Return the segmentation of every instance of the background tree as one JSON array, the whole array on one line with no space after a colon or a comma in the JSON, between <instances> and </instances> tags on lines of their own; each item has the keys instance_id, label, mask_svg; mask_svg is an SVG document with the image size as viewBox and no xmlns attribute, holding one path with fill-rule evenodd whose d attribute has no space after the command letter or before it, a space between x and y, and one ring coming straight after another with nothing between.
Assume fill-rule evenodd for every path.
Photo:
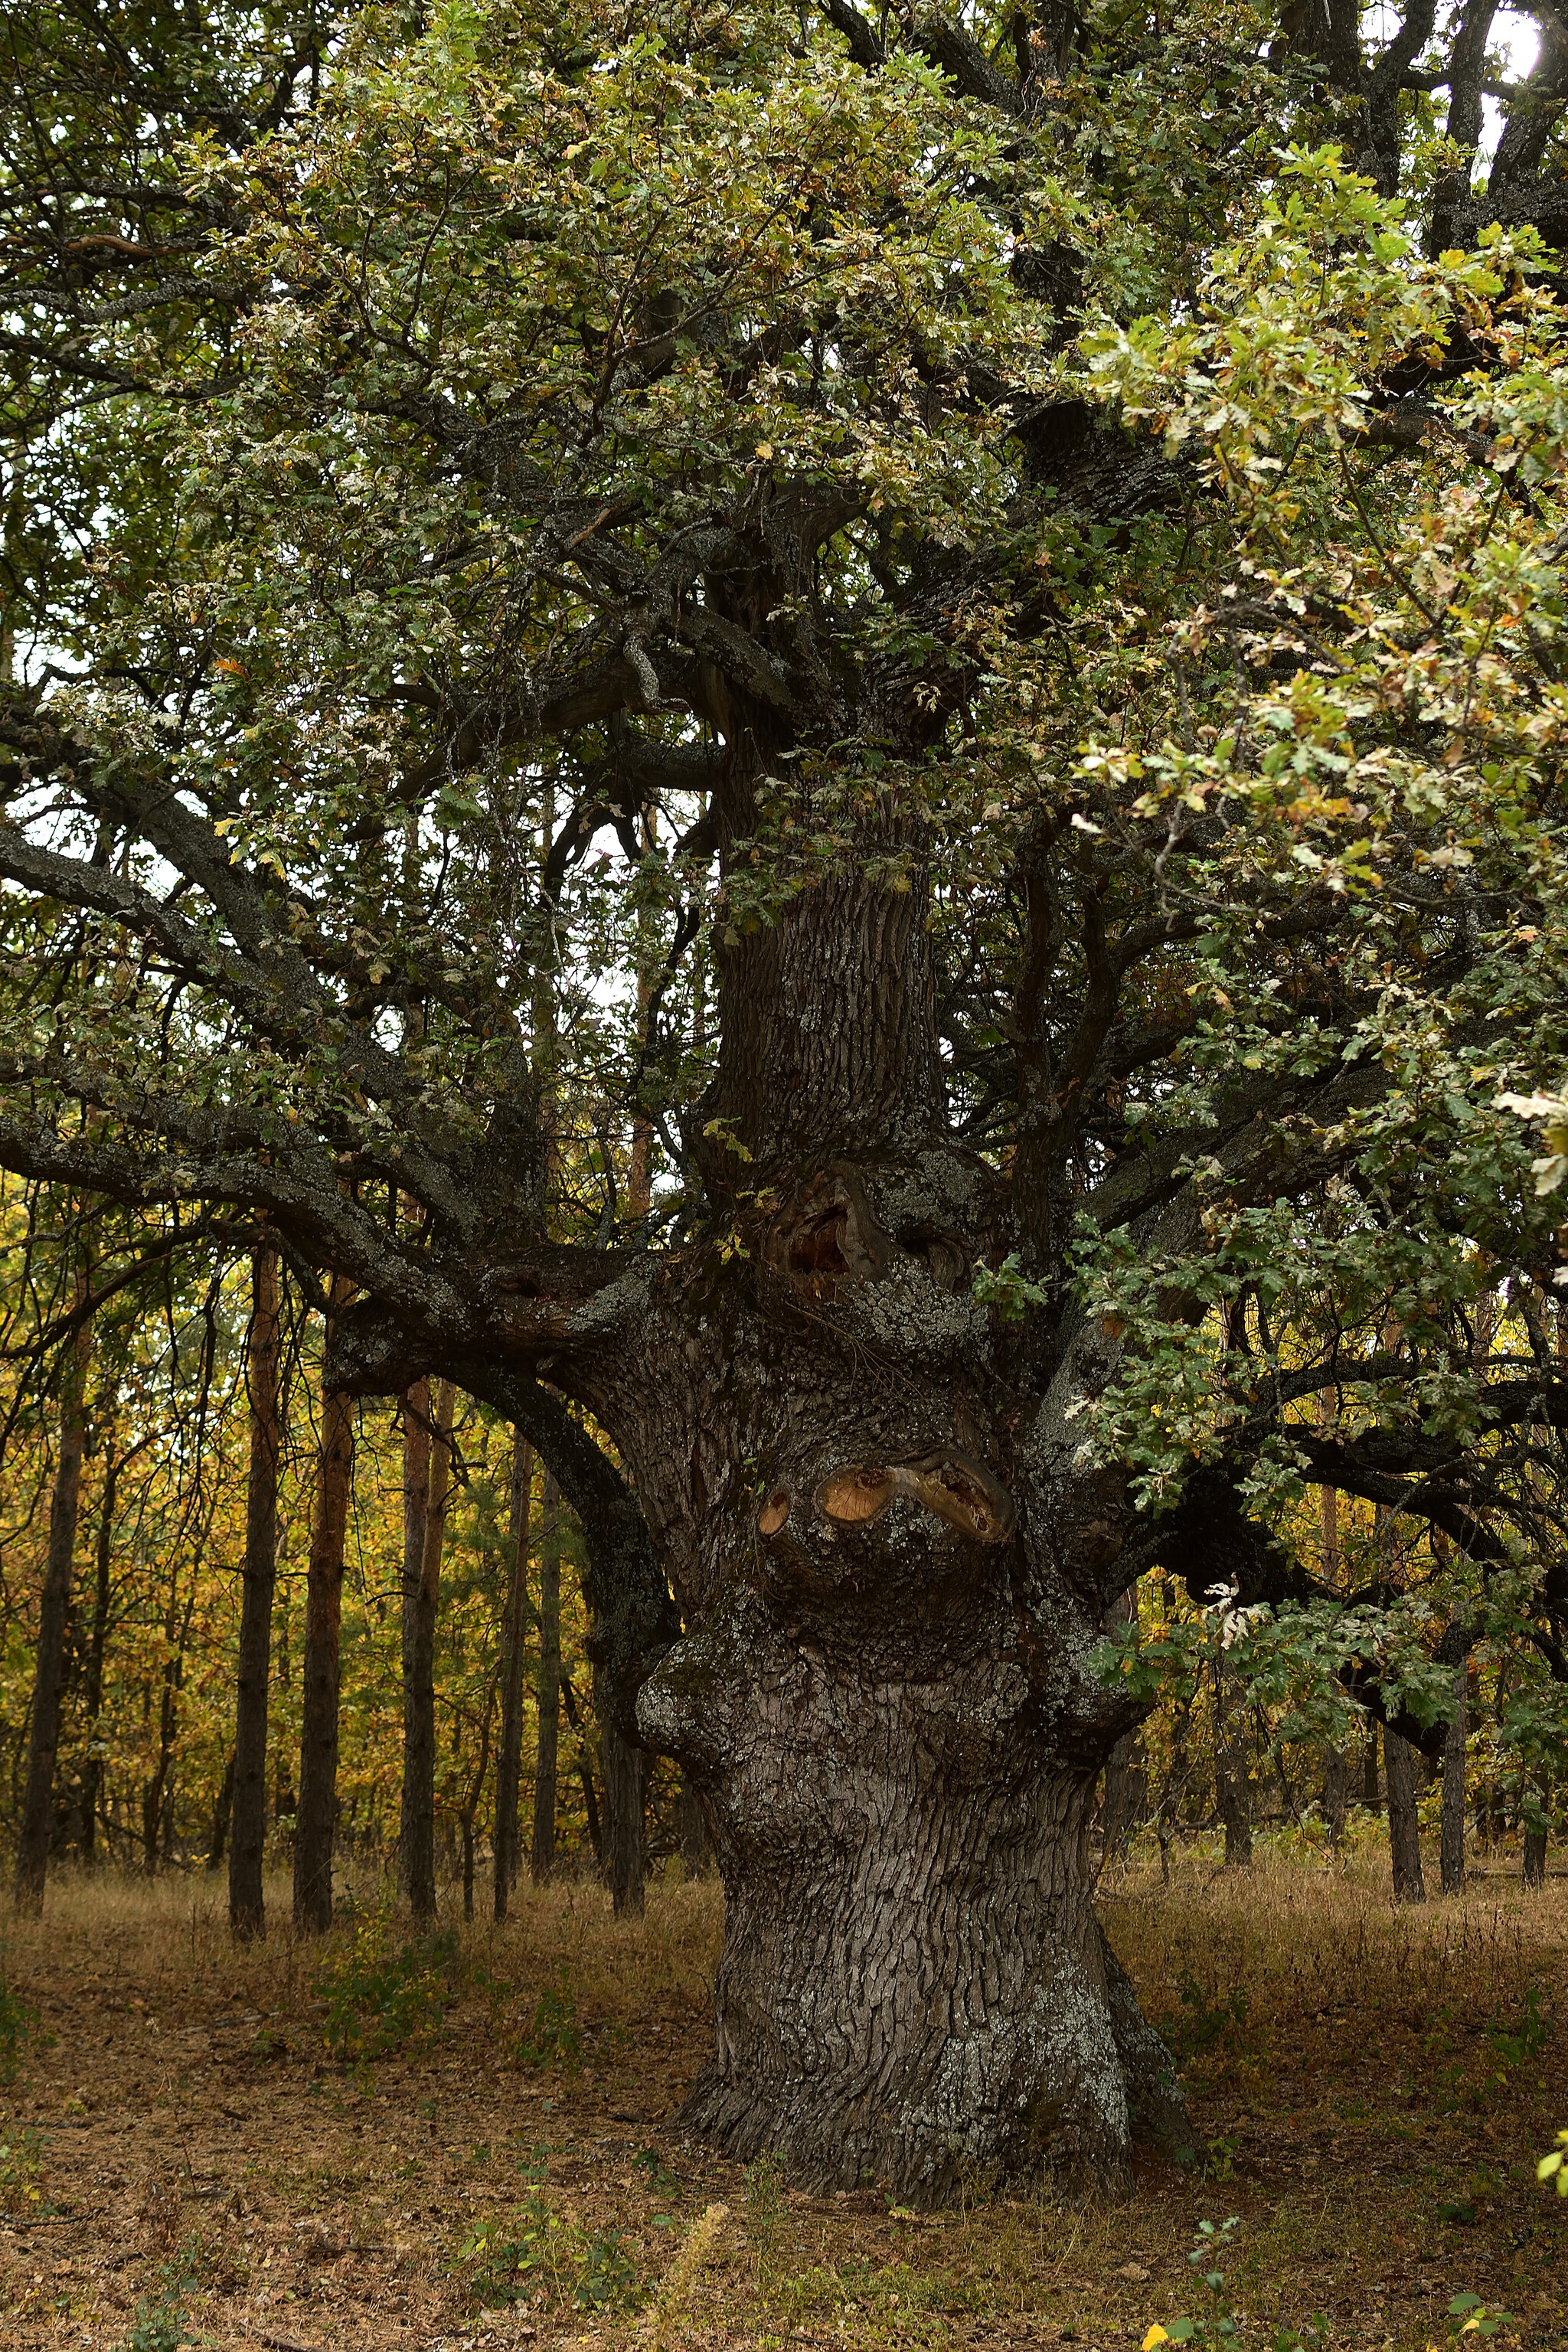
<instances>
[{"instance_id":1,"label":"background tree","mask_svg":"<svg viewBox=\"0 0 1568 2352\"><path fill-rule=\"evenodd\" d=\"M263 1244L253 1253L251 1317L247 1356L250 1428L242 1607L238 1641L228 1912L232 1932L244 1939L265 1932L263 1871L266 1824L267 1746L273 1599L276 1575L278 1488L281 1442L279 1381L281 1328L278 1256Z\"/></svg>"}]
</instances>

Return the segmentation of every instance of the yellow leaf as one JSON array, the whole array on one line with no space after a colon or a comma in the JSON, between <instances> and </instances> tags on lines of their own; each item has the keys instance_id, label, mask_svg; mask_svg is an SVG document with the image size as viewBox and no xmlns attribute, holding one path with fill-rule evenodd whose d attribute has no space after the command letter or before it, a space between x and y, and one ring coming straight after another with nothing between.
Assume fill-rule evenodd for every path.
<instances>
[{"instance_id":1,"label":"yellow leaf","mask_svg":"<svg viewBox=\"0 0 1568 2352\"><path fill-rule=\"evenodd\" d=\"M1156 2322L1149 2330L1142 2341L1142 2352L1153 2352L1154 2347L1168 2343L1172 2340L1164 2328Z\"/></svg>"}]
</instances>

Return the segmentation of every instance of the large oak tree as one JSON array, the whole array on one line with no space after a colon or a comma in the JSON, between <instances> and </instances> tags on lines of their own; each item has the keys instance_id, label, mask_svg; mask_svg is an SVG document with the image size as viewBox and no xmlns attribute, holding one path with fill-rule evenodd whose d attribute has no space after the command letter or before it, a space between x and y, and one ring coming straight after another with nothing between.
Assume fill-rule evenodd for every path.
<instances>
[{"instance_id":1,"label":"large oak tree","mask_svg":"<svg viewBox=\"0 0 1568 2352\"><path fill-rule=\"evenodd\" d=\"M1471 1309L1500 1265L1549 1283L1559 1254L1507 1093L1542 1085L1560 1064L1563 328L1552 284L1568 37L1543 6L1541 60L1521 88L1488 44L1492 12L1298 7L1066 8L446 7L230 41L234 69L147 96L140 178L109 172L87 34L81 107L37 148L41 49L16 51L6 200L30 224L5 325L33 500L13 535L48 552L31 670L7 699L0 1160L132 1204L188 1200L257 1211L301 1283L356 1286L333 1337L337 1385L395 1395L433 1372L502 1406L551 1462L588 1532L608 1687L702 1792L727 1897L715 2049L689 2117L738 2153L777 2147L821 2178L937 2195L977 2161L1116 2178L1135 2128L1181 2137L1180 2094L1095 1923L1085 1834L1097 1773L1144 1702L1099 1662L1107 1609L1154 1559L1248 1601L1311 1599L1313 1580L1267 1529L1273 1505L1317 1481L1431 1521L1480 1594L1507 1580L1558 1673L1567 1613L1546 1437L1563 1410L1551 1345L1477 1365ZM659 1165L649 1214L625 1213L632 1124ZM146 19L110 13L128 83L151 75ZM1489 87L1506 116L1488 177L1474 178Z\"/></svg>"}]
</instances>

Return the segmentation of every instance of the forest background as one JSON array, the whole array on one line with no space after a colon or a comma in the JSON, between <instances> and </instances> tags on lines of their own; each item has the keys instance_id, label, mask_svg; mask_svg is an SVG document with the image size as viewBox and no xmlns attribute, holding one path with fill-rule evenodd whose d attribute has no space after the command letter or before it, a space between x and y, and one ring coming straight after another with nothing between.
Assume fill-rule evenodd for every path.
<instances>
[{"instance_id":1,"label":"forest background","mask_svg":"<svg viewBox=\"0 0 1568 2352\"><path fill-rule=\"evenodd\" d=\"M247 1343L254 1337L251 1258L176 1259L113 1298L53 1365L69 1381L68 1426L40 1360L38 1331L49 1332L47 1270L92 1251L93 1217L6 1180L9 1379L0 1552L5 1643L0 1722L7 1827L20 1823L50 1528L75 1509L49 1843L55 1863L156 1873L225 1866L234 1788L235 1694L252 1431ZM1465 1844L1541 1885L1568 1781L1560 1704L1526 1626L1500 1612L1455 1676L1432 1670L1422 1643L1440 1605L1446 1559L1384 1509L1326 1491L1279 1525L1331 1591L1402 1592L1394 1656L1426 1716L1449 1725L1444 1755L1425 1758L1356 1704L1339 1677L1359 1643L1388 1642L1388 1616L1331 1607L1305 1618L1238 1611L1222 1590L1207 1610L1156 1569L1108 1622L1103 1671L1131 1681L1152 1712L1117 1747L1100 1787L1096 1834L1103 1860L1116 1860L1142 1835L1160 1853L1222 1834L1227 1860L1248 1860L1254 1831L1271 1831L1304 1853L1331 1849L1391 1811L1397 1892L1422 1891L1419 1832L1444 1885L1462 1883ZM606 1794L577 1521L542 1464L490 1407L459 1396L434 1468L402 1408L374 1400L356 1408L344 1554L337 1854L362 1885L395 1872L404 1755L404 1593L435 1524L439 1588L432 1674L437 1721L432 1797L446 1906L492 1902L510 1608L521 1612L511 1871L603 1873ZM283 1279L279 1306L279 1475L266 1818L269 1867L290 1865L302 1706L305 1586L321 1463L321 1328ZM644 1866L700 1873L707 1856L700 1812L668 1759L655 1759L645 1788ZM1518 1306L1502 1282L1485 1335L1502 1352L1556 1333L1568 1309L1536 1291ZM621 1182L635 1184L645 1139L620 1138ZM590 1150L614 1148L602 1118Z\"/></svg>"}]
</instances>

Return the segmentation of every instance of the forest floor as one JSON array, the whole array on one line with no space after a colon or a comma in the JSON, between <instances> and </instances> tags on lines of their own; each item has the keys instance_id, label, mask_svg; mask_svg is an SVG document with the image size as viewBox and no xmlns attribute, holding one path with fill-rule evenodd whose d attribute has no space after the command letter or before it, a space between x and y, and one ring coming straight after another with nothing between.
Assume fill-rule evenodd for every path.
<instances>
[{"instance_id":1,"label":"forest floor","mask_svg":"<svg viewBox=\"0 0 1568 2352\"><path fill-rule=\"evenodd\" d=\"M1136 1865L1101 1889L1107 1927L1179 2056L1202 2152L1194 2168L1142 2165L1131 2201L1102 2208L993 2192L978 2179L958 2210L914 2217L876 2192L803 2194L768 2163L743 2170L685 2142L673 2113L704 2054L721 1904L711 1885L653 1886L646 1922L616 1927L598 1889L580 1884L521 1895L504 1931L475 1924L415 1951L370 1907L312 1948L278 1928L260 1948L230 1949L218 1880L56 1882L42 1926L11 1922L0 1936L0 2054L23 2007L15 2078L0 2091L0 2346L172 2349L176 2344L398 2352L500 2347L760 2347L810 2346L1140 2347L1152 2326L1216 2314L1187 2256L1202 2221L1238 2217L1221 2266L1246 2346L1390 2347L1412 2352L1458 2340L1457 2294L1514 2315L1493 2341L1568 2348L1568 2204L1536 2181L1534 2162L1568 2122L1568 1878L1533 1894L1484 1869L1463 1898L1396 1912L1375 1846L1344 1868L1264 1854L1247 1874L1191 1853L1168 1885Z\"/></svg>"}]
</instances>

